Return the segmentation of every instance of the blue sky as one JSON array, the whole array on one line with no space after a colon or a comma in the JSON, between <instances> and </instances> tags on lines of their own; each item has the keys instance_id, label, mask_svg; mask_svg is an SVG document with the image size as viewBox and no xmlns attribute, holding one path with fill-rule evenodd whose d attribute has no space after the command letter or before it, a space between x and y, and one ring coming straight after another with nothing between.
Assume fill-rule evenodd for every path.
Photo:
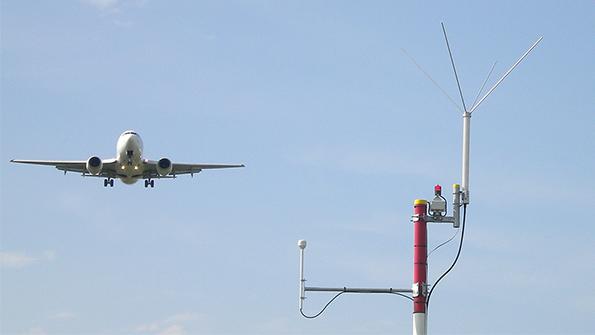
<instances>
[{"instance_id":1,"label":"blue sky","mask_svg":"<svg viewBox=\"0 0 595 335\"><path fill-rule=\"evenodd\" d=\"M436 182L448 188L460 179L461 115L400 51L403 47L456 99L457 91L439 24L445 21L467 101L473 100L493 61L498 61L492 83L541 35L544 40L472 117L471 200L464 250L458 265L434 293L429 318L431 334L591 334L595 332L595 229L588 215L594 210L595 156L593 5L590 1L468 1L456 2L236 1L74 0L70 1L1 1L1 13L0 316L1 334L406 334L411 332L411 303L395 296L346 295L337 300L320 319L306 320L298 314L298 239L308 239L306 274L310 286L410 287L412 276L412 227L409 221L414 198L430 198ZM9 164L10 159L85 159L91 155L112 158L119 133L133 128L143 136L146 157L168 157L174 161L246 163L244 170L206 171L199 176L157 181L155 189L145 189L141 183L104 188L101 180L62 173L51 168ZM456 255L453 242L430 257L430 278L435 279ZM438 245L454 232L449 226L430 226L430 245ZM315 313L330 296L310 293L305 311Z\"/></svg>"}]
</instances>

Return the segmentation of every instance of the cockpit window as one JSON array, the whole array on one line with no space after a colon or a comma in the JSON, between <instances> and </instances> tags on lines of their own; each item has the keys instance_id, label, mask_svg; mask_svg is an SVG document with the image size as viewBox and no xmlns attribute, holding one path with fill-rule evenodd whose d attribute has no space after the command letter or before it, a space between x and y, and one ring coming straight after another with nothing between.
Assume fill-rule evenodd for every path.
<instances>
[{"instance_id":1,"label":"cockpit window","mask_svg":"<svg viewBox=\"0 0 595 335\"><path fill-rule=\"evenodd\" d=\"M124 135L129 135L127 134L136 135L138 136L139 135L135 132L133 131L127 131L122 134Z\"/></svg>"}]
</instances>

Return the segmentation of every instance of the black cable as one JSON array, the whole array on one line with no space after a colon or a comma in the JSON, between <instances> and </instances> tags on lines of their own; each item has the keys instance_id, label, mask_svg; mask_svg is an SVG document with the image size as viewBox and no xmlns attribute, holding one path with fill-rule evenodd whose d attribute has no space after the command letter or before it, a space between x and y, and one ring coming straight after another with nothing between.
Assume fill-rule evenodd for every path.
<instances>
[{"instance_id":1,"label":"black cable","mask_svg":"<svg viewBox=\"0 0 595 335\"><path fill-rule=\"evenodd\" d=\"M448 202L441 194L437 195L444 200L445 204L445 211L444 215L446 216L448 213Z\"/></svg>"},{"instance_id":2,"label":"black cable","mask_svg":"<svg viewBox=\"0 0 595 335\"><path fill-rule=\"evenodd\" d=\"M463 218L460 243L459 246L457 254L453 262L449 268L441 275L435 283L430 290L426 301L426 305L429 306L430 299L433 292L439 282L453 269L459 258L462 248L464 236L466 219L466 212L467 204L463 204Z\"/></svg>"},{"instance_id":3,"label":"black cable","mask_svg":"<svg viewBox=\"0 0 595 335\"><path fill-rule=\"evenodd\" d=\"M441 247L445 245L450 242L458 235L459 231L457 230L449 239L443 242L437 246L435 247L429 252L427 257L429 258L432 253Z\"/></svg>"},{"instance_id":4,"label":"black cable","mask_svg":"<svg viewBox=\"0 0 595 335\"><path fill-rule=\"evenodd\" d=\"M309 315L304 314L302 308L300 308L300 312L305 318L312 319L316 318L321 315L332 302L341 295L347 292L343 291L337 294L324 306L320 312L312 316L307 316Z\"/></svg>"},{"instance_id":5,"label":"black cable","mask_svg":"<svg viewBox=\"0 0 595 335\"><path fill-rule=\"evenodd\" d=\"M313 319L319 317L333 301L341 295L349 292L343 291L337 294L323 307L321 311L316 314L312 316L305 315L302 308L300 308L300 312L302 316L309 319ZM414 299L401 293L397 292L391 292L388 294L394 294L408 299L412 301L414 301Z\"/></svg>"},{"instance_id":6,"label":"black cable","mask_svg":"<svg viewBox=\"0 0 595 335\"><path fill-rule=\"evenodd\" d=\"M393 294L394 294L410 300L413 301L415 300L413 298L401 293L395 292L390 293Z\"/></svg>"}]
</instances>

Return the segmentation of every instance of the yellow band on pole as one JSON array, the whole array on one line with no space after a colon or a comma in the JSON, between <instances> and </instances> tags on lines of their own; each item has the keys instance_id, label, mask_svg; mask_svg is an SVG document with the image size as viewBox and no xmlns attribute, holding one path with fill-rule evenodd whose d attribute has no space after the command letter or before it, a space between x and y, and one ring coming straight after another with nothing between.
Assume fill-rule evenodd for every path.
<instances>
[{"instance_id":1,"label":"yellow band on pole","mask_svg":"<svg viewBox=\"0 0 595 335\"><path fill-rule=\"evenodd\" d=\"M427 205L427 201L422 199L416 199L414 202L414 206L421 205Z\"/></svg>"}]
</instances>

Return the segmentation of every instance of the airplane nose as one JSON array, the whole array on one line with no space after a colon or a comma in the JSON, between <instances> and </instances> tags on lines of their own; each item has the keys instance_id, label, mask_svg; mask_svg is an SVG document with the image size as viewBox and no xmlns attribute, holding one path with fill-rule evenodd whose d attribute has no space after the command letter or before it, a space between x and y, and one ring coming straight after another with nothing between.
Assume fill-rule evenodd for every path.
<instances>
[{"instance_id":1,"label":"airplane nose","mask_svg":"<svg viewBox=\"0 0 595 335\"><path fill-rule=\"evenodd\" d=\"M134 141L133 136L129 135L125 140L125 143L128 148L130 146L133 145Z\"/></svg>"}]
</instances>

